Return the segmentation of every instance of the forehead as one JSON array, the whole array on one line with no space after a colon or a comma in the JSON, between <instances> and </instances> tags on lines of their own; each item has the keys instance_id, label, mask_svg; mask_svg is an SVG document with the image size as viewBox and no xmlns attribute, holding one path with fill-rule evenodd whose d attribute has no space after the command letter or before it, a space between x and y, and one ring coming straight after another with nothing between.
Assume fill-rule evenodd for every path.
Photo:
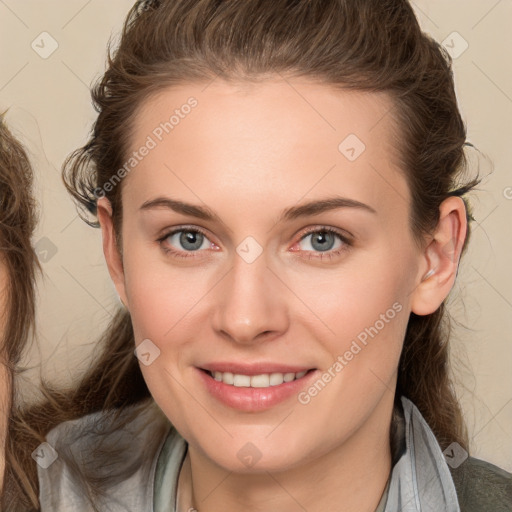
<instances>
[{"instance_id":1,"label":"forehead","mask_svg":"<svg viewBox=\"0 0 512 512\"><path fill-rule=\"evenodd\" d=\"M257 83L227 83L219 79L209 84L186 84L167 88L146 100L135 115L128 154L145 146L152 147L127 176L122 199L140 197L141 203L152 195L162 194L166 191L193 199L216 196L220 203L229 198L233 201L243 197L248 209L251 203L270 206L284 202L296 202L306 195L318 196L334 192L371 204L376 209L400 209L402 214L408 209L409 194L403 173L398 167L394 145L400 136L391 114L393 105L387 94L335 89L326 85L305 80L291 79L268 80Z\"/></svg>"}]
</instances>

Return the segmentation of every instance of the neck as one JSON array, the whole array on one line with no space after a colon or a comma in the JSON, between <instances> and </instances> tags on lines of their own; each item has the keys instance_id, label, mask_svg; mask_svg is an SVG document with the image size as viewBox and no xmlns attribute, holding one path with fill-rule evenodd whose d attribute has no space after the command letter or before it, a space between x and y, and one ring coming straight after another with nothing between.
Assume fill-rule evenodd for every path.
<instances>
[{"instance_id":1,"label":"neck","mask_svg":"<svg viewBox=\"0 0 512 512\"><path fill-rule=\"evenodd\" d=\"M188 512L195 509L201 512L235 512L241 510L249 512L265 512L269 510L321 512L332 509L333 502L339 504L337 510L344 512L374 512L379 503L387 483L391 470L390 427L393 403L383 399L365 423L351 436L340 445L323 455L287 470L244 474L227 471L205 457L203 453L190 445L179 477L178 512Z\"/></svg>"}]
</instances>

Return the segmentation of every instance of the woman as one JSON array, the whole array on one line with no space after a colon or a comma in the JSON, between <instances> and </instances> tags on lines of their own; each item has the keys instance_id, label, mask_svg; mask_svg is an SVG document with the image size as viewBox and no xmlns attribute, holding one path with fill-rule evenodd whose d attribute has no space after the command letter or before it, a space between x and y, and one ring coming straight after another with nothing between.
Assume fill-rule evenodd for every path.
<instances>
[{"instance_id":1,"label":"woman","mask_svg":"<svg viewBox=\"0 0 512 512\"><path fill-rule=\"evenodd\" d=\"M41 510L201 510L329 510L408 511L511 510L511 474L470 457L462 414L450 383L445 301L455 281L459 260L469 240L467 201L461 199L479 180L464 181L466 133L457 105L449 57L438 44L421 32L408 1L294 0L260 1L177 0L139 3L129 12L119 46L92 95L99 114L89 142L69 157L64 166L65 184L84 212L97 214L89 223L101 225L104 251L110 274L126 310L120 313L105 339L105 351L78 387L51 410L55 421L69 419L50 430L46 440L58 456L50 465L37 467Z\"/></svg>"},{"instance_id":2,"label":"woman","mask_svg":"<svg viewBox=\"0 0 512 512\"><path fill-rule=\"evenodd\" d=\"M40 267L30 240L35 227L35 204L31 195L32 179L32 172L29 160L22 146L9 130L4 121L4 113L0 117L0 363L0 493L3 497L2 503L7 503L11 495L18 492L17 487L24 479L12 450L12 434L16 429L12 415L16 408L13 398L15 389L13 380L22 351L26 344L34 324L35 308L35 271Z\"/></svg>"}]
</instances>

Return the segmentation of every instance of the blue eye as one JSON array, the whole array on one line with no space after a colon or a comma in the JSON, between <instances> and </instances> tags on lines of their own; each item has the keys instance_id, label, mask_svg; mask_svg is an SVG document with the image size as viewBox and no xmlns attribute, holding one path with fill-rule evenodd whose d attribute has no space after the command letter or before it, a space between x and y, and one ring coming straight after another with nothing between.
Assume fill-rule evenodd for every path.
<instances>
[{"instance_id":1,"label":"blue eye","mask_svg":"<svg viewBox=\"0 0 512 512\"><path fill-rule=\"evenodd\" d=\"M306 259L321 259L326 258L331 259L338 256L352 246L351 240L336 229L328 227L316 227L304 233L296 245L300 245L310 238L308 243L309 247L297 249L292 249L293 252L307 253ZM181 227L167 233L158 240L164 252L178 258L190 258L198 257L195 253L201 252L201 250L212 248L216 244L213 244L201 229L194 227Z\"/></svg>"},{"instance_id":2,"label":"blue eye","mask_svg":"<svg viewBox=\"0 0 512 512\"><path fill-rule=\"evenodd\" d=\"M212 244L204 233L196 228L182 228L169 232L159 240L159 241L163 249L166 253L172 253L174 256L186 258L195 256L191 253L199 251L201 249L206 249L212 246ZM177 245L179 249L175 249Z\"/></svg>"},{"instance_id":3,"label":"blue eye","mask_svg":"<svg viewBox=\"0 0 512 512\"><path fill-rule=\"evenodd\" d=\"M183 248L187 250L194 251L199 250L203 244L206 238L203 234L197 231L188 230L184 231L175 232L175 233L167 237L172 242L173 239L180 244Z\"/></svg>"},{"instance_id":4,"label":"blue eye","mask_svg":"<svg viewBox=\"0 0 512 512\"><path fill-rule=\"evenodd\" d=\"M328 251L332 249L336 242L336 234L323 230L325 231L318 231L307 234L301 241L308 240L306 239L310 238L310 246L313 247L313 250L322 251L320 252ZM310 250L309 248L305 250Z\"/></svg>"},{"instance_id":5,"label":"blue eye","mask_svg":"<svg viewBox=\"0 0 512 512\"><path fill-rule=\"evenodd\" d=\"M301 238L298 244L300 244L309 238L310 240L308 245L313 249L303 248L300 250L309 253L308 259L312 259L317 258L322 259L326 257L330 259L339 255L350 248L352 244L351 240L333 228L325 227L309 229ZM339 242L335 249L334 247L335 243L337 238Z\"/></svg>"}]
</instances>

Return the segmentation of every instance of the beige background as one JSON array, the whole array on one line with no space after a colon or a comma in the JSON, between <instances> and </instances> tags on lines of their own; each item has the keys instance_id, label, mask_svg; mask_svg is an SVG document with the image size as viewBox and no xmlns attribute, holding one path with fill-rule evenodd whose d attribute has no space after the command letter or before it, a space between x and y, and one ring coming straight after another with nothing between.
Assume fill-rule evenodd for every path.
<instances>
[{"instance_id":1,"label":"beige background","mask_svg":"<svg viewBox=\"0 0 512 512\"><path fill-rule=\"evenodd\" d=\"M132 0L0 0L0 110L10 107L7 120L27 146L37 171L36 193L41 206L41 220L35 239L43 264L45 279L40 283L38 309L38 342L27 355L27 364L34 366L26 377L36 381L41 368L45 377L60 383L71 382L88 364L88 357L94 350L94 343L117 304L117 298L109 279L101 250L100 233L79 220L60 180L60 165L70 152L84 143L94 117L88 87L103 71L108 37L117 33ZM450 310L457 322L453 346L458 361L455 370L470 432L472 453L512 472L512 147L510 143L512 111L512 71L510 54L512 49L512 2L508 0L416 0L414 6L423 29L458 53L468 46L454 61L456 87L463 117L468 127L468 138L488 159L475 160L487 177L473 200L475 218L473 238L451 295ZM43 58L40 53L52 49L52 45L59 45L49 57Z\"/></svg>"}]
</instances>

